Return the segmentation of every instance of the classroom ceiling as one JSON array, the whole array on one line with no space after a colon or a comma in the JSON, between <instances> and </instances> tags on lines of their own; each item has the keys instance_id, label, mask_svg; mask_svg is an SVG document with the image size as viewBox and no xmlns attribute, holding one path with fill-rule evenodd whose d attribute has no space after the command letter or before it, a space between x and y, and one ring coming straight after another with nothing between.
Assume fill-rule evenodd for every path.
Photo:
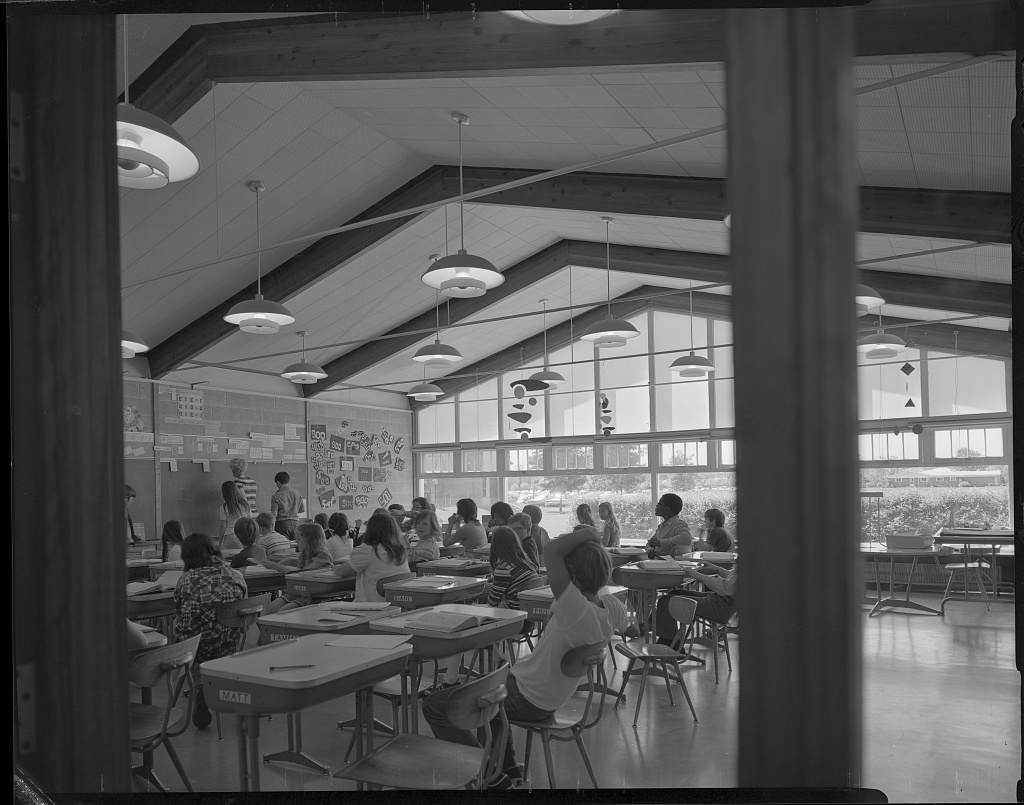
<instances>
[{"instance_id":1,"label":"classroom ceiling","mask_svg":"<svg viewBox=\"0 0 1024 805\"><path fill-rule=\"evenodd\" d=\"M149 342L152 376L189 382L209 377L210 366L276 376L298 354L300 329L308 330L306 357L325 366L331 377L303 393L363 385L402 393L422 377L410 354L434 335L435 293L418 280L434 255L465 248L489 258L507 277L504 287L477 300L451 300L451 320L460 325L445 336L477 371L487 371L489 355L535 355L542 297L556 308L568 306L570 273L574 305L597 305L606 298L604 214L613 216L611 296L629 298L638 292L678 305L687 295L662 296L666 290L716 286L696 295L701 305L728 302L726 131L718 132L465 203L436 206L459 193L459 131L450 112L469 114L462 144L467 192L546 171L566 168L727 123L719 12L621 12L600 22L566 28L533 25L492 12L364 19L357 15L149 15L128 17L130 101L170 121L200 156L202 170L192 179L157 190L121 190L123 325ZM975 351L991 350L1009 327L1009 134L1014 108L1013 42L999 28L999 3L951 0L929 4L883 3L858 14L856 164L863 197L857 256L868 280L890 301L881 311L886 324L955 319L963 332L981 332ZM258 269L266 296L286 304L298 321L273 337L243 334L220 319L228 306L253 294ZM323 234L354 220L429 204L434 210L342 233ZM952 324L916 327L915 343L946 342ZM262 180L258 259L255 196L245 184ZM548 314L549 331L567 322L568 310ZM907 28L890 37L897 5ZM488 319L535 312L497 325ZM437 54L425 55L422 41L435 42Z\"/></svg>"}]
</instances>

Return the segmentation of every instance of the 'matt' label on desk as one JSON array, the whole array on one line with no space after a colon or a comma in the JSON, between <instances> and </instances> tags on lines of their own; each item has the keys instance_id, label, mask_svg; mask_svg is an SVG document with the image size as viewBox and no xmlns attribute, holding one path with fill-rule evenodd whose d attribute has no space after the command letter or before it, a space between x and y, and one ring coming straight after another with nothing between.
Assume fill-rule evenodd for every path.
<instances>
[{"instance_id":1,"label":"'matt' label on desk","mask_svg":"<svg viewBox=\"0 0 1024 805\"><path fill-rule=\"evenodd\" d=\"M251 704L251 696L249 693L227 690L221 690L219 693L219 699L222 701L247 705Z\"/></svg>"},{"instance_id":2,"label":"'matt' label on desk","mask_svg":"<svg viewBox=\"0 0 1024 805\"><path fill-rule=\"evenodd\" d=\"M412 603L413 599L411 595L395 594L393 596L393 602L398 603Z\"/></svg>"},{"instance_id":3,"label":"'matt' label on desk","mask_svg":"<svg viewBox=\"0 0 1024 805\"><path fill-rule=\"evenodd\" d=\"M271 642L284 641L288 641L294 639L292 635L280 633L273 633L270 637Z\"/></svg>"}]
</instances>

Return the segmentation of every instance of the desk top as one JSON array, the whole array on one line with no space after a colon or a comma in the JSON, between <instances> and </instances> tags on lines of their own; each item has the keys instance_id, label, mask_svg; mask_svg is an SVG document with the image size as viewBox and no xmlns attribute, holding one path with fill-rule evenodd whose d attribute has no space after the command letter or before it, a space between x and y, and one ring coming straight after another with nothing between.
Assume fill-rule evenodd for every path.
<instances>
[{"instance_id":1,"label":"desk top","mask_svg":"<svg viewBox=\"0 0 1024 805\"><path fill-rule=\"evenodd\" d=\"M287 581L292 582L316 582L320 583L343 582L348 582L352 581L354 577L344 579L334 574L333 570L328 568L321 568L321 569L302 571L294 571L286 574Z\"/></svg>"},{"instance_id":2,"label":"desk top","mask_svg":"<svg viewBox=\"0 0 1024 805\"><path fill-rule=\"evenodd\" d=\"M996 529L956 529L942 528L934 539L936 543L942 545L960 544L981 545L1009 545L1014 543L1014 534L1012 530Z\"/></svg>"},{"instance_id":3,"label":"desk top","mask_svg":"<svg viewBox=\"0 0 1024 805\"><path fill-rule=\"evenodd\" d=\"M521 591L517 596L521 599L553 603L554 597L550 586L545 586ZM609 585L601 589L601 594L610 594L622 600L626 598L629 588L623 586Z\"/></svg>"},{"instance_id":4,"label":"desk top","mask_svg":"<svg viewBox=\"0 0 1024 805\"><path fill-rule=\"evenodd\" d=\"M528 614L524 611L478 605L456 604L444 604L412 610L378 619L370 624L372 631L417 635L444 640L456 640L476 636L483 636L490 632L501 630L511 623L522 623ZM430 611L485 617L499 619L472 628L448 633L425 629L417 629L414 624L415 619Z\"/></svg>"},{"instance_id":5,"label":"desk top","mask_svg":"<svg viewBox=\"0 0 1024 805\"><path fill-rule=\"evenodd\" d=\"M160 558L147 558L136 556L126 557L126 562L125 560L126 567L136 567L149 566L161 563Z\"/></svg>"},{"instance_id":6,"label":"desk top","mask_svg":"<svg viewBox=\"0 0 1024 805\"><path fill-rule=\"evenodd\" d=\"M411 578L393 582L386 582L383 586L385 590L424 591L460 590L484 584L483 579L473 576L462 576L432 575L423 577Z\"/></svg>"},{"instance_id":7,"label":"desk top","mask_svg":"<svg viewBox=\"0 0 1024 805\"><path fill-rule=\"evenodd\" d=\"M300 627L311 632L338 632L356 628L387 615L398 614L402 611L397 606L377 611L348 612L325 610L316 604L258 617L258 624L264 626L277 626Z\"/></svg>"},{"instance_id":8,"label":"desk top","mask_svg":"<svg viewBox=\"0 0 1024 805\"><path fill-rule=\"evenodd\" d=\"M953 550L947 547L933 546L928 548L914 549L904 549L892 548L874 543L860 543L860 552L861 556L916 557L925 557L950 554Z\"/></svg>"},{"instance_id":9,"label":"desk top","mask_svg":"<svg viewBox=\"0 0 1024 805\"><path fill-rule=\"evenodd\" d=\"M129 649L129 655L132 656L139 652L168 645L168 638L163 634L152 627L137 624L144 635L148 644L133 649Z\"/></svg>"},{"instance_id":10,"label":"desk top","mask_svg":"<svg viewBox=\"0 0 1024 805\"><path fill-rule=\"evenodd\" d=\"M174 590L162 590L133 595L127 593L127 600L134 602L162 602L172 600L174 595Z\"/></svg>"},{"instance_id":11,"label":"desk top","mask_svg":"<svg viewBox=\"0 0 1024 805\"><path fill-rule=\"evenodd\" d=\"M378 648L330 645L329 641L337 639L333 636L313 634L256 648L229 656L208 661L200 666L204 677L244 682L275 688L296 689L313 688L407 656L412 653L412 646L405 642L393 648ZM312 667L287 670L271 671L271 667L280 667L306 664Z\"/></svg>"},{"instance_id":12,"label":"desk top","mask_svg":"<svg viewBox=\"0 0 1024 805\"><path fill-rule=\"evenodd\" d=\"M436 560L417 562L416 572L421 574L425 571L436 572L447 572L453 575L466 575L477 574L486 576L490 573L491 569L489 560L466 557L446 557Z\"/></svg>"}]
</instances>

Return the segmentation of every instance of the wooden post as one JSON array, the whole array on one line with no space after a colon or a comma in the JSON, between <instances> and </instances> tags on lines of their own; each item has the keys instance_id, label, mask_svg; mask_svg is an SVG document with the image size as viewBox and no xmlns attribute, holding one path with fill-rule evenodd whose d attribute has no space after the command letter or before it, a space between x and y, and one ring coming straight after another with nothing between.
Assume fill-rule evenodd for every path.
<instances>
[{"instance_id":1,"label":"wooden post","mask_svg":"<svg viewBox=\"0 0 1024 805\"><path fill-rule=\"evenodd\" d=\"M115 160L114 14L32 16L12 9L8 19L11 248L10 311L12 367L14 590L14 643L17 672L17 764L46 792L130 791L127 707L128 692L124 584L123 458L122 454L118 195Z\"/></svg>"},{"instance_id":2,"label":"wooden post","mask_svg":"<svg viewBox=\"0 0 1024 805\"><path fill-rule=\"evenodd\" d=\"M860 784L860 633L855 358L854 249L858 204L854 175L852 64L854 21L848 9L783 9L726 11L729 177L736 383L737 503L745 534L738 590L743 629L740 693L739 784L743 786L847 786Z\"/></svg>"}]
</instances>

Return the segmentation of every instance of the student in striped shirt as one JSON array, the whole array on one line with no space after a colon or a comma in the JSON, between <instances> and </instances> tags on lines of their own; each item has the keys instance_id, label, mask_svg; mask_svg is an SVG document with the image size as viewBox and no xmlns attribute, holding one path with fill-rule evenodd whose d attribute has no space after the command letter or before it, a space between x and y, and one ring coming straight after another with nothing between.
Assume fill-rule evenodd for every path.
<instances>
[{"instance_id":1,"label":"student in striped shirt","mask_svg":"<svg viewBox=\"0 0 1024 805\"><path fill-rule=\"evenodd\" d=\"M255 519L259 529L259 535L255 544L264 549L269 559L276 560L295 555L295 550L288 538L275 530L275 518L269 513L259 513Z\"/></svg>"},{"instance_id":2,"label":"student in striped shirt","mask_svg":"<svg viewBox=\"0 0 1024 805\"><path fill-rule=\"evenodd\" d=\"M513 529L506 526L499 526L492 531L490 560L493 580L487 604L493 607L519 608L518 592L526 584L539 578L536 568L524 551L521 542Z\"/></svg>"}]
</instances>

